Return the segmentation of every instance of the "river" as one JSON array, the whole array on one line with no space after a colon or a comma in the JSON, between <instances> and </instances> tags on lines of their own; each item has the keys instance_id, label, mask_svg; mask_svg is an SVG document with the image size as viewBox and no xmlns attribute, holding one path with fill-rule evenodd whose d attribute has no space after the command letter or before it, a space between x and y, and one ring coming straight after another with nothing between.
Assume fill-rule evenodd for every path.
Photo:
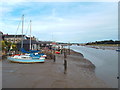
<instances>
[{"instance_id":1,"label":"river","mask_svg":"<svg viewBox=\"0 0 120 90\"><path fill-rule=\"evenodd\" d=\"M110 50L104 49L106 50L92 48L83 46L71 46L71 49L78 52L82 53L86 59L90 60L96 67L95 72L97 77L104 81L106 84L113 88L118 88L118 82L117 78L118 74L118 52L115 50Z\"/></svg>"}]
</instances>

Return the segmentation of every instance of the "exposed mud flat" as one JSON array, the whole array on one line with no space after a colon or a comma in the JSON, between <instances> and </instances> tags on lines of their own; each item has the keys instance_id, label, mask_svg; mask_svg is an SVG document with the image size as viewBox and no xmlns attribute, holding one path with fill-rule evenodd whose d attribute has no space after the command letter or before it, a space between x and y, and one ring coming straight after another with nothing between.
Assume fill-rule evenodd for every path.
<instances>
[{"instance_id":1,"label":"exposed mud flat","mask_svg":"<svg viewBox=\"0 0 120 90\"><path fill-rule=\"evenodd\" d=\"M65 75L64 72L64 60L63 55L56 55L56 62L53 62L53 60L46 60L46 62L44 63L26 64L12 63L7 60L3 60L3 67L2 71L3 79L3 85L2 83L3 88L110 88L104 82L96 77L94 72L95 68L95 67L90 61L85 59L82 54L75 52L71 50L71 54L69 55L67 55L67 71Z\"/></svg>"},{"instance_id":2,"label":"exposed mud flat","mask_svg":"<svg viewBox=\"0 0 120 90\"><path fill-rule=\"evenodd\" d=\"M104 49L111 50L118 50L116 49L120 48L119 46L98 46L86 45L86 47L94 48L97 49L101 49L106 50Z\"/></svg>"}]
</instances>

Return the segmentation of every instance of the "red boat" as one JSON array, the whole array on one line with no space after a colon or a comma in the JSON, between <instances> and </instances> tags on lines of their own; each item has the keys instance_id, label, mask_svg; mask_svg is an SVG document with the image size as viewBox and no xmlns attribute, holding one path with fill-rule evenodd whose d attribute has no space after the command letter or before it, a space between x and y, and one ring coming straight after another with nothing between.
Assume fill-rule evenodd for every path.
<instances>
[{"instance_id":1,"label":"red boat","mask_svg":"<svg viewBox=\"0 0 120 90\"><path fill-rule=\"evenodd\" d=\"M58 51L54 52L57 54L60 54L60 52Z\"/></svg>"}]
</instances>

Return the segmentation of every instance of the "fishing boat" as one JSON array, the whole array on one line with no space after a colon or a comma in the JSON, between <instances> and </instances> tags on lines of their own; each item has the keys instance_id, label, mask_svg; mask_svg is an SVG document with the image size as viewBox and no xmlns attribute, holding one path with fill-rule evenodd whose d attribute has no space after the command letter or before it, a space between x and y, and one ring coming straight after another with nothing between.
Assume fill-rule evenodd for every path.
<instances>
[{"instance_id":1,"label":"fishing boat","mask_svg":"<svg viewBox=\"0 0 120 90\"><path fill-rule=\"evenodd\" d=\"M23 36L22 38L21 47L20 51L22 51L20 52L25 54L18 54L12 55L7 57L8 60L12 62L23 63L32 63L45 62L45 57L47 56L43 53L39 53L41 54L37 53L41 51L37 50L31 50L31 28L30 29L30 50L28 51L26 51L23 47ZM23 28L24 18L24 14L22 17L22 36L23 34ZM30 19L30 23L31 25L31 21Z\"/></svg>"}]
</instances>

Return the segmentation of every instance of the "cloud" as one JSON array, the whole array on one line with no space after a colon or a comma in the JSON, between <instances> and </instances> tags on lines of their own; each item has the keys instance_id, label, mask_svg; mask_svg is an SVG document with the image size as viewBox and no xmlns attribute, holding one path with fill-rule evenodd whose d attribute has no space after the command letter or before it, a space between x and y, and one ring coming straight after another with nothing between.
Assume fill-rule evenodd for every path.
<instances>
[{"instance_id":1,"label":"cloud","mask_svg":"<svg viewBox=\"0 0 120 90\"><path fill-rule=\"evenodd\" d=\"M52 38L56 41L60 41L69 42L67 41L74 42L82 42L93 41L103 39L108 39L110 38L117 39L117 21L118 17L117 10L117 3L84 3L37 3L22 3L14 2L18 5L9 4L11 5L6 5L2 8L6 8L6 13L5 17L3 14L3 20L5 21L0 22L2 26L0 28L5 30L2 32L8 33L12 33L14 34L17 28L18 24L21 19L22 12L23 13L25 13L25 19L24 32L26 32L28 26L29 20L32 20L32 34L41 40L51 40ZM20 33L21 33L21 31L17 32Z\"/></svg>"},{"instance_id":2,"label":"cloud","mask_svg":"<svg viewBox=\"0 0 120 90\"><path fill-rule=\"evenodd\" d=\"M34 0L34 2L118 2L120 0L96 0L98 1L94 0ZM3 0L1 1L7 3L5 2L9 3L13 3L12 2L14 3L23 2L33 2L33 0L9 0L9 2L5 0Z\"/></svg>"}]
</instances>

